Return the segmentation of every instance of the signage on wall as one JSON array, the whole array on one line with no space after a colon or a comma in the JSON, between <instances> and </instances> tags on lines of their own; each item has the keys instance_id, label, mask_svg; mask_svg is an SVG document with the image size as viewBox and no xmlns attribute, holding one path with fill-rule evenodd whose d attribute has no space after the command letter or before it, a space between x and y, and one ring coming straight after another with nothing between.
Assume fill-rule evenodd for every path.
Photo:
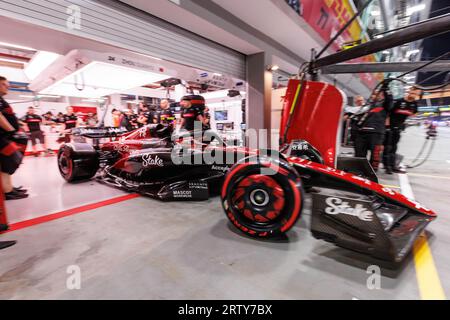
<instances>
[{"instance_id":1,"label":"signage on wall","mask_svg":"<svg viewBox=\"0 0 450 320\"><path fill-rule=\"evenodd\" d=\"M124 57L109 54L104 60L104 61L118 65L139 69L141 69L149 72L164 73L166 71L164 67L160 65L148 63L143 62Z\"/></svg>"},{"instance_id":2,"label":"signage on wall","mask_svg":"<svg viewBox=\"0 0 450 320\"><path fill-rule=\"evenodd\" d=\"M356 12L350 0L285 0L297 14L302 17L325 42L328 42ZM336 39L332 46L337 51L341 50L344 44L356 41L360 41L363 34L363 30L357 19ZM374 87L378 79L380 81L382 76L376 76L372 74L359 74L362 81L369 87ZM364 57L353 60L356 62L374 62L376 60L374 55Z\"/></svg>"},{"instance_id":3,"label":"signage on wall","mask_svg":"<svg viewBox=\"0 0 450 320\"><path fill-rule=\"evenodd\" d=\"M218 87L220 88L224 88L228 87L228 83L234 80L230 78L221 74L216 73L212 73L201 71L197 71L198 75L198 81L199 81L210 86Z\"/></svg>"}]
</instances>

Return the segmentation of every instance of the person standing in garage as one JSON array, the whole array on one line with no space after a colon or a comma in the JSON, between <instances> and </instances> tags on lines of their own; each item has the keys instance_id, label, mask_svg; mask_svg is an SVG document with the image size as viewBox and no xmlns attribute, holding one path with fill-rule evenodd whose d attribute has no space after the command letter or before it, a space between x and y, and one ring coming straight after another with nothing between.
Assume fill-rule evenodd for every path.
<instances>
[{"instance_id":1,"label":"person standing in garage","mask_svg":"<svg viewBox=\"0 0 450 320\"><path fill-rule=\"evenodd\" d=\"M180 128L189 131L193 131L195 128L195 122L199 122L201 124L200 127L201 129L204 123L203 111L205 107L205 101L203 97L198 95L188 95L181 98L180 104L182 108L181 117L181 124Z\"/></svg>"},{"instance_id":2,"label":"person standing in garage","mask_svg":"<svg viewBox=\"0 0 450 320\"><path fill-rule=\"evenodd\" d=\"M122 127L126 128L127 131L131 131L135 129L133 122L134 116L131 110L129 109L124 109L122 112L120 119L120 127Z\"/></svg>"},{"instance_id":3,"label":"person standing in garage","mask_svg":"<svg viewBox=\"0 0 450 320\"><path fill-rule=\"evenodd\" d=\"M154 114L154 117L156 121L156 123L160 124L167 125L174 127L176 125L175 122L176 119L174 114L170 107L170 102L166 99L162 99L159 106L157 109Z\"/></svg>"},{"instance_id":4,"label":"person standing in garage","mask_svg":"<svg viewBox=\"0 0 450 320\"><path fill-rule=\"evenodd\" d=\"M39 153L37 150L38 143L44 151L47 156L49 151L46 145L44 133L41 129L41 124L43 120L42 117L36 114L34 109L31 105L28 110L26 115L20 119L21 124L26 127L26 131L29 132L29 136L31 141L34 155L38 157Z\"/></svg>"},{"instance_id":5,"label":"person standing in garage","mask_svg":"<svg viewBox=\"0 0 450 320\"><path fill-rule=\"evenodd\" d=\"M211 128L211 118L210 111L208 107L205 107L203 114L204 119L203 124L203 130L210 130Z\"/></svg>"},{"instance_id":6,"label":"person standing in garage","mask_svg":"<svg viewBox=\"0 0 450 320\"><path fill-rule=\"evenodd\" d=\"M78 118L75 114L72 107L68 106L66 110L68 112L62 116L62 121L64 125L62 132L64 133L64 142L69 143L71 140L71 130L76 127L77 127L78 122Z\"/></svg>"},{"instance_id":7,"label":"person standing in garage","mask_svg":"<svg viewBox=\"0 0 450 320\"><path fill-rule=\"evenodd\" d=\"M21 188L14 188L12 182L12 176L21 164L23 157L23 153L19 151L21 148L14 142L13 134L19 130L19 122L11 106L2 98L9 92L9 83L5 77L0 76L0 161L2 185L6 200L14 200L26 198L28 197L26 190Z\"/></svg>"},{"instance_id":8,"label":"person standing in garage","mask_svg":"<svg viewBox=\"0 0 450 320\"><path fill-rule=\"evenodd\" d=\"M376 93L375 98L371 98L370 108L360 119L357 124L358 128L355 140L355 156L357 157L366 158L369 150L371 154L370 162L374 170L377 172L381 158L383 147L384 136L386 127L387 117L392 107L392 96L388 87L389 83L388 82L383 85L380 91Z\"/></svg>"},{"instance_id":9,"label":"person standing in garage","mask_svg":"<svg viewBox=\"0 0 450 320\"><path fill-rule=\"evenodd\" d=\"M409 117L417 113L418 107L416 100L419 92L414 88L412 88L407 93L404 98L395 101L394 105L389 115L389 125L386 129L386 135L384 145L383 161L385 166L386 174L399 173L405 173L407 172L397 166L396 155L399 141L401 137L401 133L404 129L405 120Z\"/></svg>"},{"instance_id":10,"label":"person standing in garage","mask_svg":"<svg viewBox=\"0 0 450 320\"><path fill-rule=\"evenodd\" d=\"M358 116L362 113L363 113L364 108L366 105L364 97L360 95L359 95L355 97L355 106L352 110L352 113L347 118L351 121L350 122L349 126L350 132L349 140L353 142L353 145L358 132L358 126L357 128Z\"/></svg>"}]
</instances>

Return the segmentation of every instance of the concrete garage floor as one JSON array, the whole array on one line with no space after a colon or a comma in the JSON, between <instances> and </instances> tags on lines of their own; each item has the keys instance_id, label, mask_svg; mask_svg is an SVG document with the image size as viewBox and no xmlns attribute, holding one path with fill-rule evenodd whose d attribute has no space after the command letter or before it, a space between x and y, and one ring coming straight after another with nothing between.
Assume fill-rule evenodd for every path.
<instances>
[{"instance_id":1,"label":"concrete garage floor","mask_svg":"<svg viewBox=\"0 0 450 320\"><path fill-rule=\"evenodd\" d=\"M232 229L224 216L218 198L196 203L165 203L140 197L12 232L1 236L1 240L17 239L18 244L0 252L0 299L419 299L426 296L423 291L440 290L436 287L425 289L417 284L424 281L422 270L418 270L411 255L398 269L367 257L312 238L309 231L310 202L308 197L302 219L284 240L260 241L243 237ZM440 213L440 217L428 227L429 244L439 279L445 293L450 293L450 260L447 256L450 242L450 218L447 214L450 203L450 129L440 129L440 138L430 161L420 168L411 170L408 176L416 199ZM20 173L23 185L32 186L32 200L7 203L10 217L16 221L102 200L108 195L112 198L124 194L117 190L91 182L81 185L66 185L59 179L54 159L27 159ZM416 154L424 134L424 129L409 128L403 140L400 152L406 155L405 163ZM382 272L380 290L369 290L366 284L368 277L367 266L380 265ZM68 268L74 265L79 266L81 273L81 290L67 290ZM387 177L381 174L382 183L399 187L398 175ZM50 181L47 185L29 182L30 170L42 181Z\"/></svg>"}]
</instances>

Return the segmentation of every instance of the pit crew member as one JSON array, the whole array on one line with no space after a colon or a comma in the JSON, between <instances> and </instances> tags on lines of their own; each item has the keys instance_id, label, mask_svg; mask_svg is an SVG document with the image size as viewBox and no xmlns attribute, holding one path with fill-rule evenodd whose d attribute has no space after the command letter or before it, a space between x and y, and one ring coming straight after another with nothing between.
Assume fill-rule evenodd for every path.
<instances>
[{"instance_id":1,"label":"pit crew member","mask_svg":"<svg viewBox=\"0 0 450 320\"><path fill-rule=\"evenodd\" d=\"M163 99L162 101L161 99L160 105L157 109L154 114L154 118L158 124L170 125L174 127L176 124L176 118L173 111L171 110L169 101L167 99Z\"/></svg>"},{"instance_id":2,"label":"pit crew member","mask_svg":"<svg viewBox=\"0 0 450 320\"><path fill-rule=\"evenodd\" d=\"M180 102L180 106L182 107L181 118L181 124L180 128L189 131L193 131L195 127L195 122L200 122L202 127L204 123L204 118L203 113L205 105L205 101L203 97L198 95L187 95L182 98Z\"/></svg>"},{"instance_id":3,"label":"pit crew member","mask_svg":"<svg viewBox=\"0 0 450 320\"><path fill-rule=\"evenodd\" d=\"M2 98L9 92L9 83L5 77L0 76L0 161L2 185L6 200L13 200L27 198L28 196L26 189L12 187L12 176L20 165L23 158L20 145L14 141L14 133L19 130L19 122L11 106ZM22 149L27 146L26 145L21 147Z\"/></svg>"},{"instance_id":4,"label":"pit crew member","mask_svg":"<svg viewBox=\"0 0 450 320\"><path fill-rule=\"evenodd\" d=\"M63 124L63 130L62 128L63 136L63 141L67 143L71 142L71 131L72 129L77 127L78 123L78 118L75 114L72 107L67 107L66 112L67 110L67 113L63 115L61 120Z\"/></svg>"},{"instance_id":5,"label":"pit crew member","mask_svg":"<svg viewBox=\"0 0 450 320\"><path fill-rule=\"evenodd\" d=\"M20 119L20 123L25 127L25 131L29 132L29 135L32 145L34 156L38 156L39 154L37 146L39 143L39 147L44 150L45 154L48 155L49 151L46 145L44 133L41 129L41 125L43 121L43 118L35 113L34 107L30 106L25 116Z\"/></svg>"},{"instance_id":6,"label":"pit crew member","mask_svg":"<svg viewBox=\"0 0 450 320\"><path fill-rule=\"evenodd\" d=\"M388 113L392 107L392 96L388 87L389 83L387 81L383 86L380 91L376 93L375 99L371 98L370 108L360 119L357 124L358 130L355 139L355 156L357 157L366 158L369 150L371 154L370 162L373 168L377 173L383 149L384 136L385 132Z\"/></svg>"},{"instance_id":7,"label":"pit crew member","mask_svg":"<svg viewBox=\"0 0 450 320\"><path fill-rule=\"evenodd\" d=\"M417 100L419 94L418 90L412 88L407 93L404 98L395 101L392 109L389 114L390 122L389 126L387 126L386 135L384 143L384 147L383 160L387 174L398 173L405 173L405 171L397 166L396 159L396 154L399 142L401 137L401 133L404 129L405 120L409 117L417 113L418 107L416 100Z\"/></svg>"}]
</instances>

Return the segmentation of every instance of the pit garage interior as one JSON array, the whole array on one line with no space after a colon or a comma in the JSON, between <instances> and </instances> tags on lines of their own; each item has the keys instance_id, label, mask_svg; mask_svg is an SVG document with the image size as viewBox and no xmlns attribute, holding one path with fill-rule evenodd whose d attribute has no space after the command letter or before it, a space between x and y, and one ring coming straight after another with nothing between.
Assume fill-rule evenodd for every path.
<instances>
[{"instance_id":1,"label":"pit garage interior","mask_svg":"<svg viewBox=\"0 0 450 320\"><path fill-rule=\"evenodd\" d=\"M418 100L419 112L409 118L397 152L407 173L386 174L382 165L377 173L380 184L432 209L439 215L416 240L409 254L399 263L392 263L315 239L310 232L312 203L311 193L305 193L301 218L287 234L273 239L256 239L244 235L231 224L223 210L220 195L204 201L165 202L90 180L68 183L61 176L56 155L60 144L58 126L44 126L47 146L54 153L36 156L29 142L22 164L12 178L14 185L26 187L29 195L26 199L4 201L3 215L10 229L0 234L0 242L17 241L14 245L0 250L0 299L241 299L394 300L447 299L450 289L450 259L448 255L450 219L447 214L450 204L450 90L446 87L439 91L423 94ZM211 127L222 139L240 147L246 147L245 131L249 129L272 129L278 137L289 78L298 78L299 68L311 59L311 48L319 52L344 24L363 7L362 13L323 54L330 55L378 38L386 37L415 23L442 16L450 21L448 1L430 0L375 0L365 7L366 1L214 0L134 0L112 1L94 0L20 1L0 0L0 75L9 79L11 91L3 98L10 103L18 117L23 117L31 105L39 114L64 112L72 106L80 117L95 113L98 121L112 127L112 109L137 109L141 104L158 105L163 98L175 102L190 92L204 96L211 115ZM353 60L353 69L338 70L337 64L319 70L319 80L335 85L346 96L345 106L351 109L358 94L368 99L377 84L385 78L397 76L450 51L450 32L419 39ZM447 56L439 60L440 65L408 74L403 82L392 87L394 97L400 98L414 85L437 86L447 82L450 66ZM104 67L103 71L85 73L83 80L73 75L73 66L80 62ZM74 289L67 284L73 268L81 272L81 286ZM353 156L353 146L339 140L337 148L342 156ZM380 70L355 70L355 64L379 64ZM436 126L437 137L427 135L429 124ZM373 282L373 273L380 272L380 279ZM63 79L55 85L48 84L55 79ZM384 64L393 64L391 71Z\"/></svg>"}]
</instances>

